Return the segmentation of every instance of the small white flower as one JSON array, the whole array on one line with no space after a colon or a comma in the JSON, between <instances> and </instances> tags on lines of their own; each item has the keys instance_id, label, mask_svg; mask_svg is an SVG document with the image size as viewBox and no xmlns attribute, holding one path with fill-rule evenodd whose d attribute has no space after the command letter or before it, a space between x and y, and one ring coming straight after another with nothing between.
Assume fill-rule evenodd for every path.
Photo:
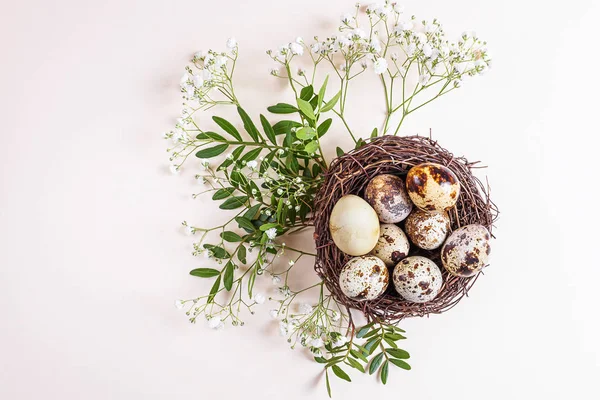
<instances>
[{"instance_id":1,"label":"small white flower","mask_svg":"<svg viewBox=\"0 0 600 400\"><path fill-rule=\"evenodd\" d=\"M268 238L271 240L275 239L275 238L277 235L277 229L275 228L269 228L271 229L267 229L265 232Z\"/></svg>"},{"instance_id":2,"label":"small white flower","mask_svg":"<svg viewBox=\"0 0 600 400\"><path fill-rule=\"evenodd\" d=\"M393 8L396 13L403 13L404 11L404 6L400 5L397 3L393 3Z\"/></svg>"},{"instance_id":3,"label":"small white flower","mask_svg":"<svg viewBox=\"0 0 600 400\"><path fill-rule=\"evenodd\" d=\"M233 50L238 47L238 45L236 39L233 37L231 37L227 39L226 45L229 50Z\"/></svg>"},{"instance_id":4,"label":"small white flower","mask_svg":"<svg viewBox=\"0 0 600 400\"><path fill-rule=\"evenodd\" d=\"M269 312L270 317L274 319L277 319L279 314L279 311L276 309L271 309Z\"/></svg>"},{"instance_id":5,"label":"small white flower","mask_svg":"<svg viewBox=\"0 0 600 400\"><path fill-rule=\"evenodd\" d=\"M319 348L323 347L324 344L322 339L319 337L316 338L310 341L310 346L315 348Z\"/></svg>"},{"instance_id":6,"label":"small white flower","mask_svg":"<svg viewBox=\"0 0 600 400\"><path fill-rule=\"evenodd\" d=\"M294 42L289 45L290 52L291 51L293 55L298 55L302 56L304 51L304 47L301 44Z\"/></svg>"},{"instance_id":7,"label":"small white flower","mask_svg":"<svg viewBox=\"0 0 600 400\"><path fill-rule=\"evenodd\" d=\"M201 176L200 175L197 179L197 181L199 184L206 185L204 184L208 183L208 181L205 177Z\"/></svg>"},{"instance_id":8,"label":"small white flower","mask_svg":"<svg viewBox=\"0 0 600 400\"><path fill-rule=\"evenodd\" d=\"M429 33L433 33L437 31L438 27L438 25L431 23L426 23L424 28L425 32Z\"/></svg>"},{"instance_id":9,"label":"small white flower","mask_svg":"<svg viewBox=\"0 0 600 400\"><path fill-rule=\"evenodd\" d=\"M196 231L192 226L186 225L184 230L186 235L191 235L195 234Z\"/></svg>"},{"instance_id":10,"label":"small white flower","mask_svg":"<svg viewBox=\"0 0 600 400\"><path fill-rule=\"evenodd\" d=\"M298 205L294 207L295 211L298 212L300 211L301 207L302 206Z\"/></svg>"},{"instance_id":11,"label":"small white flower","mask_svg":"<svg viewBox=\"0 0 600 400\"><path fill-rule=\"evenodd\" d=\"M288 325L286 322L282 321L281 321L279 325L279 331L281 336L286 336L288 333Z\"/></svg>"},{"instance_id":12,"label":"small white flower","mask_svg":"<svg viewBox=\"0 0 600 400\"><path fill-rule=\"evenodd\" d=\"M427 74L423 74L419 76L418 80L419 84L424 85L426 85L429 80L430 80L430 76Z\"/></svg>"},{"instance_id":13,"label":"small white flower","mask_svg":"<svg viewBox=\"0 0 600 400\"><path fill-rule=\"evenodd\" d=\"M346 344L348 339L347 338L346 336L340 336L339 338L335 340L332 344L334 348L342 346Z\"/></svg>"},{"instance_id":14,"label":"small white flower","mask_svg":"<svg viewBox=\"0 0 600 400\"><path fill-rule=\"evenodd\" d=\"M298 67L297 72L298 75L300 76L304 76L306 74L306 70L304 68L300 67Z\"/></svg>"},{"instance_id":15,"label":"small white flower","mask_svg":"<svg viewBox=\"0 0 600 400\"><path fill-rule=\"evenodd\" d=\"M256 293L253 298L254 302L258 304L262 304L266 301L266 297L261 293Z\"/></svg>"},{"instance_id":16,"label":"small white flower","mask_svg":"<svg viewBox=\"0 0 600 400\"><path fill-rule=\"evenodd\" d=\"M393 51L390 55L391 60L393 61L397 61L398 57L398 53L394 52Z\"/></svg>"},{"instance_id":17,"label":"small white flower","mask_svg":"<svg viewBox=\"0 0 600 400\"><path fill-rule=\"evenodd\" d=\"M292 266L296 263L295 262L294 260L289 260L288 264L290 265L288 266Z\"/></svg>"},{"instance_id":18,"label":"small white flower","mask_svg":"<svg viewBox=\"0 0 600 400\"><path fill-rule=\"evenodd\" d=\"M413 24L412 21L408 20L409 21L399 21L396 26L396 32L399 33L403 32L404 31L409 31L413 28Z\"/></svg>"},{"instance_id":19,"label":"small white flower","mask_svg":"<svg viewBox=\"0 0 600 400\"><path fill-rule=\"evenodd\" d=\"M220 330L223 329L224 325L220 318L218 317L211 317L207 322L209 328L216 330Z\"/></svg>"},{"instance_id":20,"label":"small white flower","mask_svg":"<svg viewBox=\"0 0 600 400\"><path fill-rule=\"evenodd\" d=\"M203 71L202 69L202 76L205 82L206 81L210 81L212 78L212 74L208 69L204 69Z\"/></svg>"},{"instance_id":21,"label":"small white flower","mask_svg":"<svg viewBox=\"0 0 600 400\"><path fill-rule=\"evenodd\" d=\"M190 80L190 76L188 72L185 72L181 78L180 81L180 83L182 87Z\"/></svg>"},{"instance_id":22,"label":"small white flower","mask_svg":"<svg viewBox=\"0 0 600 400\"><path fill-rule=\"evenodd\" d=\"M303 44L304 42L303 38L301 37L297 37L295 40L295 42L299 44Z\"/></svg>"},{"instance_id":23,"label":"small white flower","mask_svg":"<svg viewBox=\"0 0 600 400\"><path fill-rule=\"evenodd\" d=\"M462 36L463 39L467 39L472 38L476 36L476 33L473 31L472 30L468 30L468 31L463 32L461 36Z\"/></svg>"},{"instance_id":24,"label":"small white flower","mask_svg":"<svg viewBox=\"0 0 600 400\"><path fill-rule=\"evenodd\" d=\"M383 74L386 70L387 72L388 65L386 60L384 59L386 58L378 58L374 63L374 70L376 74Z\"/></svg>"},{"instance_id":25,"label":"small white flower","mask_svg":"<svg viewBox=\"0 0 600 400\"><path fill-rule=\"evenodd\" d=\"M177 165L172 165L168 168L170 168L170 172L173 174L178 174L178 173L180 169L181 168Z\"/></svg>"},{"instance_id":26,"label":"small white flower","mask_svg":"<svg viewBox=\"0 0 600 400\"><path fill-rule=\"evenodd\" d=\"M204 79L199 75L195 74L197 75L193 75L192 80L193 85L197 88L201 88L202 87L204 83Z\"/></svg>"},{"instance_id":27,"label":"small white flower","mask_svg":"<svg viewBox=\"0 0 600 400\"><path fill-rule=\"evenodd\" d=\"M215 64L217 67L221 67L225 65L227 65L226 64L228 60L226 56L218 56L216 59Z\"/></svg>"},{"instance_id":28,"label":"small white flower","mask_svg":"<svg viewBox=\"0 0 600 400\"><path fill-rule=\"evenodd\" d=\"M320 49L320 44L318 43L314 43L311 47L311 51L314 53L318 53Z\"/></svg>"},{"instance_id":29,"label":"small white flower","mask_svg":"<svg viewBox=\"0 0 600 400\"><path fill-rule=\"evenodd\" d=\"M354 17L352 14L346 13L347 14L343 14L340 18L341 22L345 24L349 24L354 21L355 18Z\"/></svg>"},{"instance_id":30,"label":"small white flower","mask_svg":"<svg viewBox=\"0 0 600 400\"><path fill-rule=\"evenodd\" d=\"M269 73L274 76L279 76L279 69L275 67L273 67L269 69Z\"/></svg>"},{"instance_id":31,"label":"small white flower","mask_svg":"<svg viewBox=\"0 0 600 400\"><path fill-rule=\"evenodd\" d=\"M422 48L423 54L426 57L431 57L433 53L433 49L432 48L429 44L425 43Z\"/></svg>"},{"instance_id":32,"label":"small white flower","mask_svg":"<svg viewBox=\"0 0 600 400\"><path fill-rule=\"evenodd\" d=\"M332 312L331 320L334 322L336 322L340 320L341 316L339 312L335 311Z\"/></svg>"},{"instance_id":33,"label":"small white flower","mask_svg":"<svg viewBox=\"0 0 600 400\"><path fill-rule=\"evenodd\" d=\"M272 284L275 285L279 285L281 283L281 279L280 276L276 275L275 275L273 276L272 277Z\"/></svg>"},{"instance_id":34,"label":"small white flower","mask_svg":"<svg viewBox=\"0 0 600 400\"><path fill-rule=\"evenodd\" d=\"M251 169L255 169L256 168L258 164L257 161L253 160L252 160L248 162L247 162L246 166Z\"/></svg>"},{"instance_id":35,"label":"small white flower","mask_svg":"<svg viewBox=\"0 0 600 400\"><path fill-rule=\"evenodd\" d=\"M184 301L180 300L175 300L175 307L178 309L183 309L185 304Z\"/></svg>"},{"instance_id":36,"label":"small white flower","mask_svg":"<svg viewBox=\"0 0 600 400\"><path fill-rule=\"evenodd\" d=\"M279 188L277 190L277 194L280 195L284 194L283 193L283 189Z\"/></svg>"},{"instance_id":37,"label":"small white flower","mask_svg":"<svg viewBox=\"0 0 600 400\"><path fill-rule=\"evenodd\" d=\"M313 309L311 305L307 303L301 303L298 309L300 314L308 314L312 313Z\"/></svg>"}]
</instances>

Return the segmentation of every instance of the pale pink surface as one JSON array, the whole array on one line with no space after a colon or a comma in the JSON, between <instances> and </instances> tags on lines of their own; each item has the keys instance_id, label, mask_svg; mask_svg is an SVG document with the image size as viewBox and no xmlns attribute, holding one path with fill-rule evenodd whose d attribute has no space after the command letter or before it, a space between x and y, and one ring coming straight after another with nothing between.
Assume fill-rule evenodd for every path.
<instances>
[{"instance_id":1,"label":"pale pink surface","mask_svg":"<svg viewBox=\"0 0 600 400\"><path fill-rule=\"evenodd\" d=\"M196 399L201 398L318 399L327 397L318 367L299 351L291 352L268 317L269 303L242 328L209 331L204 324L190 325L172 301L197 295L210 284L186 273L204 262L189 256L191 239L183 237L177 225L184 219L200 225L220 220L214 203L207 199L192 201L189 194L198 189L190 167L177 177L169 175L161 132L170 128L179 112L178 82L188 56L198 49L223 48L227 36L236 35L241 47L238 94L253 116L275 101L293 101L288 90L266 75L271 63L263 51L295 38L334 33L340 13L351 10L355 1L307 0L303 2L108 1L3 1L0 14L0 316L0 399ZM595 379L599 376L598 259L593 250L598 246L597 180L598 122L597 42L598 4L594 1L571 1L556 6L544 1L456 2L440 1L406 1L407 12L422 18L439 17L451 35L472 27L488 41L496 62L492 71L410 117L403 132L432 134L451 150L485 162L494 198L502 211L493 248L492 266L474 287L470 297L446 315L404 322L410 339L404 344L413 356L411 372L392 370L386 388L368 376L354 378L354 384L333 381L335 398L476 399L539 398L600 398ZM376 77L369 72L370 79L357 81L349 114L356 131L367 135L382 118L383 104ZM336 144L348 149L349 139L338 126L324 141L331 155ZM314 280L307 262L300 281ZM309 234L297 246L311 247ZM578 134L582 142L567 142Z\"/></svg>"}]
</instances>

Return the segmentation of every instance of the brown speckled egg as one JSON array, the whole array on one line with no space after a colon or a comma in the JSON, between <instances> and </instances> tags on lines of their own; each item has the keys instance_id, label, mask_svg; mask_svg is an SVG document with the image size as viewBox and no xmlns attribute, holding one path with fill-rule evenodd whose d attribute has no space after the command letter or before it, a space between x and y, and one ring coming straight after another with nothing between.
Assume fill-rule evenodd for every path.
<instances>
[{"instance_id":1,"label":"brown speckled egg","mask_svg":"<svg viewBox=\"0 0 600 400\"><path fill-rule=\"evenodd\" d=\"M448 210L456 204L460 191L460 184L456 175L448 168L440 164L428 163L424 163L411 168L408 173L406 179L406 184L409 196L413 203L419 208L425 211L434 211L443 212Z\"/></svg>"},{"instance_id":2,"label":"brown speckled egg","mask_svg":"<svg viewBox=\"0 0 600 400\"><path fill-rule=\"evenodd\" d=\"M443 281L442 275L440 269L434 262L427 258L419 256L412 256L404 259L397 264L393 272L393 280L395 288L399 295L408 301L418 303L424 303L433 300L437 295L442 287Z\"/></svg>"},{"instance_id":3,"label":"brown speckled egg","mask_svg":"<svg viewBox=\"0 0 600 400\"><path fill-rule=\"evenodd\" d=\"M371 252L371 254L379 258L389 267L393 267L402 259L408 255L410 245L406 236L400 227L393 224L380 224L380 236L377 244Z\"/></svg>"},{"instance_id":4,"label":"brown speckled egg","mask_svg":"<svg viewBox=\"0 0 600 400\"><path fill-rule=\"evenodd\" d=\"M414 244L422 249L431 250L435 249L442 245L450 228L450 220L446 212L426 212L416 208L409 216L405 223L405 227L406 233Z\"/></svg>"},{"instance_id":5,"label":"brown speckled egg","mask_svg":"<svg viewBox=\"0 0 600 400\"><path fill-rule=\"evenodd\" d=\"M372 300L384 293L387 288L389 281L389 273L387 268L382 260L374 256L363 256L350 259L343 268L339 277L340 288L345 295L352 299L361 301L366 300Z\"/></svg>"},{"instance_id":6,"label":"brown speckled egg","mask_svg":"<svg viewBox=\"0 0 600 400\"><path fill-rule=\"evenodd\" d=\"M394 175L386 174L375 176L369 183L365 190L365 198L370 205L374 208L381 222L386 223L397 223L405 219L410 213L413 207L406 190L404 182L401 178Z\"/></svg>"},{"instance_id":7,"label":"brown speckled egg","mask_svg":"<svg viewBox=\"0 0 600 400\"><path fill-rule=\"evenodd\" d=\"M449 273L458 277L471 277L478 273L483 267L487 265L488 257L491 251L490 240L491 236L486 227L479 225L467 225L456 230L448 237L441 250L441 257L443 265Z\"/></svg>"}]
</instances>

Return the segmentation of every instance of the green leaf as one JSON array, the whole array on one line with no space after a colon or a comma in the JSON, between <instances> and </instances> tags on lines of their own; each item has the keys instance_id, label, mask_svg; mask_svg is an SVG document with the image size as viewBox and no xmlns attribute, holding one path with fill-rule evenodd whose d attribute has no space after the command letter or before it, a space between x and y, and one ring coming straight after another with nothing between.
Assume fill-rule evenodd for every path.
<instances>
[{"instance_id":1,"label":"green leaf","mask_svg":"<svg viewBox=\"0 0 600 400\"><path fill-rule=\"evenodd\" d=\"M381 381L384 385L387 383L389 368L389 362L386 360L383 364L380 371L380 377Z\"/></svg>"},{"instance_id":2,"label":"green leaf","mask_svg":"<svg viewBox=\"0 0 600 400\"><path fill-rule=\"evenodd\" d=\"M296 121L286 120L282 120L273 125L273 128L275 135L282 135L287 133L290 132L293 127L300 127L303 125L302 124Z\"/></svg>"},{"instance_id":3,"label":"green leaf","mask_svg":"<svg viewBox=\"0 0 600 400\"><path fill-rule=\"evenodd\" d=\"M299 139L304 140L310 139L314 137L316 133L313 127L304 127L302 128L301 128L296 131L296 135Z\"/></svg>"},{"instance_id":4,"label":"green leaf","mask_svg":"<svg viewBox=\"0 0 600 400\"><path fill-rule=\"evenodd\" d=\"M226 120L222 118L217 116L213 116L212 118L213 120L219 127L239 141L242 142L243 140L240 134L237 130L231 123Z\"/></svg>"},{"instance_id":5,"label":"green leaf","mask_svg":"<svg viewBox=\"0 0 600 400\"><path fill-rule=\"evenodd\" d=\"M312 107L310 103L300 98L297 99L298 106L301 112L309 119L314 121L316 118Z\"/></svg>"},{"instance_id":6,"label":"green leaf","mask_svg":"<svg viewBox=\"0 0 600 400\"><path fill-rule=\"evenodd\" d=\"M337 365L332 365L331 368L335 375L339 377L341 379L351 382L351 380L350 378L345 371L344 371Z\"/></svg>"},{"instance_id":7,"label":"green leaf","mask_svg":"<svg viewBox=\"0 0 600 400\"><path fill-rule=\"evenodd\" d=\"M319 125L317 129L317 133L319 138L320 138L327 132L330 127L332 123L332 119L330 118L328 118Z\"/></svg>"},{"instance_id":8,"label":"green leaf","mask_svg":"<svg viewBox=\"0 0 600 400\"><path fill-rule=\"evenodd\" d=\"M248 288L248 294L249 298L252 298L253 296L253 289L255 281L257 275L256 268L253 268L250 272L250 274L248 278L248 285L247 290Z\"/></svg>"},{"instance_id":9,"label":"green leaf","mask_svg":"<svg viewBox=\"0 0 600 400\"><path fill-rule=\"evenodd\" d=\"M269 122L264 115L260 114L260 120L264 131L268 139L275 145L277 145L276 137L273 128Z\"/></svg>"},{"instance_id":10,"label":"green leaf","mask_svg":"<svg viewBox=\"0 0 600 400\"><path fill-rule=\"evenodd\" d=\"M322 357L317 356L313 358L315 359L314 360L318 363L322 363L323 364L327 363L327 360L326 359Z\"/></svg>"},{"instance_id":11,"label":"green leaf","mask_svg":"<svg viewBox=\"0 0 600 400\"><path fill-rule=\"evenodd\" d=\"M364 337L374 324L375 323L370 323L360 328L356 334L356 338L360 338Z\"/></svg>"},{"instance_id":12,"label":"green leaf","mask_svg":"<svg viewBox=\"0 0 600 400\"><path fill-rule=\"evenodd\" d=\"M204 244L203 247L208 250L212 252L214 257L218 259L223 259L228 258L231 256L230 255L225 249L221 247L208 244Z\"/></svg>"},{"instance_id":13,"label":"green leaf","mask_svg":"<svg viewBox=\"0 0 600 400\"><path fill-rule=\"evenodd\" d=\"M191 271L190 270L190 275L191 275L204 278L208 278L216 276L217 276L221 273L218 270L210 268L199 268Z\"/></svg>"},{"instance_id":14,"label":"green leaf","mask_svg":"<svg viewBox=\"0 0 600 400\"><path fill-rule=\"evenodd\" d=\"M300 96L300 98L306 101L308 101L312 98L314 91L313 86L311 85L309 85L301 89Z\"/></svg>"},{"instance_id":15,"label":"green leaf","mask_svg":"<svg viewBox=\"0 0 600 400\"><path fill-rule=\"evenodd\" d=\"M308 143L305 146L304 150L309 154L316 153L319 147L319 145L317 141L312 141Z\"/></svg>"},{"instance_id":16,"label":"green leaf","mask_svg":"<svg viewBox=\"0 0 600 400\"><path fill-rule=\"evenodd\" d=\"M335 149L335 155L336 153L338 157L344 156L343 155L345 154L343 150L341 148L337 147Z\"/></svg>"},{"instance_id":17,"label":"green leaf","mask_svg":"<svg viewBox=\"0 0 600 400\"><path fill-rule=\"evenodd\" d=\"M411 366L407 363L404 361L397 359L392 358L388 360L390 361L390 362L399 367L406 370L410 370L411 368Z\"/></svg>"},{"instance_id":18,"label":"green leaf","mask_svg":"<svg viewBox=\"0 0 600 400\"><path fill-rule=\"evenodd\" d=\"M264 232L265 231L269 229L278 227L280 225L276 223L266 223L268 224L263 224L259 229Z\"/></svg>"},{"instance_id":19,"label":"green leaf","mask_svg":"<svg viewBox=\"0 0 600 400\"><path fill-rule=\"evenodd\" d=\"M339 91L334 97L321 108L320 112L326 112L330 110L335 106L339 99L341 95L341 91Z\"/></svg>"},{"instance_id":20,"label":"green leaf","mask_svg":"<svg viewBox=\"0 0 600 400\"><path fill-rule=\"evenodd\" d=\"M409 359L410 357L409 353L407 351L400 349L387 349L387 353L391 355L392 357L400 359Z\"/></svg>"},{"instance_id":21,"label":"green leaf","mask_svg":"<svg viewBox=\"0 0 600 400\"><path fill-rule=\"evenodd\" d=\"M229 144L220 144L218 145L213 147L207 148L201 150L196 153L196 157L203 159L210 158L217 156L223 153L229 146Z\"/></svg>"},{"instance_id":22,"label":"green leaf","mask_svg":"<svg viewBox=\"0 0 600 400\"><path fill-rule=\"evenodd\" d=\"M228 188L223 188L218 190L213 194L212 199L213 200L221 200L226 198L232 195L235 190L235 188L231 187L226 187Z\"/></svg>"},{"instance_id":23,"label":"green leaf","mask_svg":"<svg viewBox=\"0 0 600 400\"><path fill-rule=\"evenodd\" d=\"M237 252L237 256L240 262L241 262L244 264L246 264L246 253L247 255L246 249L244 245L240 245L238 250Z\"/></svg>"},{"instance_id":24,"label":"green leaf","mask_svg":"<svg viewBox=\"0 0 600 400\"><path fill-rule=\"evenodd\" d=\"M365 339L366 339L374 336L379 333L379 331L378 329L374 329L372 330L366 334L361 337Z\"/></svg>"},{"instance_id":25,"label":"green leaf","mask_svg":"<svg viewBox=\"0 0 600 400\"><path fill-rule=\"evenodd\" d=\"M248 115L241 107L237 107L238 114L239 114L243 122L244 127L250 136L254 141L255 142L259 142L259 139L260 135L256 127L249 116Z\"/></svg>"},{"instance_id":26,"label":"green leaf","mask_svg":"<svg viewBox=\"0 0 600 400\"><path fill-rule=\"evenodd\" d=\"M260 154L263 149L264 148L258 147L255 149L251 150L243 156L241 157L240 161L243 161L248 162L253 160L257 158Z\"/></svg>"},{"instance_id":27,"label":"green leaf","mask_svg":"<svg viewBox=\"0 0 600 400\"><path fill-rule=\"evenodd\" d=\"M378 135L378 129L376 128L374 128L372 132L370 137L373 138L377 137Z\"/></svg>"},{"instance_id":28,"label":"green leaf","mask_svg":"<svg viewBox=\"0 0 600 400\"><path fill-rule=\"evenodd\" d=\"M221 238L226 241L229 242L240 242L243 240L242 237L235 233L231 231L225 231L220 234Z\"/></svg>"},{"instance_id":29,"label":"green leaf","mask_svg":"<svg viewBox=\"0 0 600 400\"><path fill-rule=\"evenodd\" d=\"M252 225L250 221L255 218L255 217L261 206L261 204L256 204L248 209L243 216L244 218L249 220L250 224L251 225Z\"/></svg>"},{"instance_id":30,"label":"green leaf","mask_svg":"<svg viewBox=\"0 0 600 400\"><path fill-rule=\"evenodd\" d=\"M233 283L234 267L233 263L229 262L225 265L225 270L223 278L223 283L226 290L229 291L231 290Z\"/></svg>"},{"instance_id":31,"label":"green leaf","mask_svg":"<svg viewBox=\"0 0 600 400\"><path fill-rule=\"evenodd\" d=\"M251 221L247 218L243 217L236 217L235 220L238 224L240 228L244 229L250 232L254 232L255 228Z\"/></svg>"},{"instance_id":32,"label":"green leaf","mask_svg":"<svg viewBox=\"0 0 600 400\"><path fill-rule=\"evenodd\" d=\"M369 367L369 374L374 374L382 363L384 355L383 353L379 353L372 359L370 364Z\"/></svg>"},{"instance_id":33,"label":"green leaf","mask_svg":"<svg viewBox=\"0 0 600 400\"><path fill-rule=\"evenodd\" d=\"M224 142L228 140L224 138L224 137L214 132L204 132L204 134L206 137L218 142Z\"/></svg>"},{"instance_id":34,"label":"green leaf","mask_svg":"<svg viewBox=\"0 0 600 400\"><path fill-rule=\"evenodd\" d=\"M248 199L248 196L236 196L228 199L219 206L220 209L227 210L235 209L240 207L244 205Z\"/></svg>"},{"instance_id":35,"label":"green leaf","mask_svg":"<svg viewBox=\"0 0 600 400\"><path fill-rule=\"evenodd\" d=\"M268 107L267 110L272 113L277 114L287 114L294 113L298 111L298 109L292 105L285 103L277 103L276 105Z\"/></svg>"},{"instance_id":36,"label":"green leaf","mask_svg":"<svg viewBox=\"0 0 600 400\"><path fill-rule=\"evenodd\" d=\"M353 349L351 351L350 349L350 354L354 357L360 359L365 362L368 362L368 360L364 355L357 351Z\"/></svg>"},{"instance_id":37,"label":"green leaf","mask_svg":"<svg viewBox=\"0 0 600 400\"><path fill-rule=\"evenodd\" d=\"M207 304L213 302L214 298L220 287L221 277L220 275L219 275L212 286L207 299Z\"/></svg>"},{"instance_id":38,"label":"green leaf","mask_svg":"<svg viewBox=\"0 0 600 400\"><path fill-rule=\"evenodd\" d=\"M399 347L397 345L393 340L386 336L384 336L384 340L392 347L395 348Z\"/></svg>"},{"instance_id":39,"label":"green leaf","mask_svg":"<svg viewBox=\"0 0 600 400\"><path fill-rule=\"evenodd\" d=\"M328 395L330 398L332 397L331 392L331 390L329 378L327 370L325 370L326 387L327 389Z\"/></svg>"},{"instance_id":40,"label":"green leaf","mask_svg":"<svg viewBox=\"0 0 600 400\"><path fill-rule=\"evenodd\" d=\"M327 75L319 91L318 98L318 106L321 107L323 101L325 96L327 84L328 82L328 75Z\"/></svg>"},{"instance_id":41,"label":"green leaf","mask_svg":"<svg viewBox=\"0 0 600 400\"><path fill-rule=\"evenodd\" d=\"M371 355L375 350L380 343L381 342L381 338L377 336L369 340L364 346L367 351L367 354L365 355Z\"/></svg>"},{"instance_id":42,"label":"green leaf","mask_svg":"<svg viewBox=\"0 0 600 400\"><path fill-rule=\"evenodd\" d=\"M348 358L347 360L347 364L352 367L358 370L363 373L365 373L364 367L357 361L351 358Z\"/></svg>"},{"instance_id":43,"label":"green leaf","mask_svg":"<svg viewBox=\"0 0 600 400\"><path fill-rule=\"evenodd\" d=\"M406 339L406 337L400 334L387 334L386 336L395 341L403 339Z\"/></svg>"}]
</instances>

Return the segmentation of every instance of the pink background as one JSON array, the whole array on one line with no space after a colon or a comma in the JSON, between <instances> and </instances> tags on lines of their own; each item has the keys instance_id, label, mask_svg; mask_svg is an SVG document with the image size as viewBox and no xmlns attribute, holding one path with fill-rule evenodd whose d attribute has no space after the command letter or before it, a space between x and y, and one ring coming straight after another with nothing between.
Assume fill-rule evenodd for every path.
<instances>
[{"instance_id":1,"label":"pink background","mask_svg":"<svg viewBox=\"0 0 600 400\"><path fill-rule=\"evenodd\" d=\"M177 84L190 54L209 47L223 50L226 37L237 36L240 46L239 96L253 116L277 100L291 100L290 92L267 74L271 62L263 51L294 39L334 33L340 13L352 10L354 1L334 0L223 2L189 1L3 1L0 16L0 317L0 399L71 399L326 398L319 367L300 350L290 351L268 316L268 303L241 328L227 327L218 333L201 324L191 325L173 305L175 299L193 297L208 289L209 283L186 274L203 262L190 256L192 239L182 235L179 223L184 219L203 226L224 218L208 198L193 201L189 195L198 188L191 163L178 177L170 176L162 133L173 125L181 107ZM406 11L422 18L438 17L452 36L472 27L487 41L496 61L493 70L446 98L433 103L407 120L403 133L432 133L450 150L485 163L495 199L502 211L493 252L493 263L464 302L447 314L403 322L410 338L404 345L412 354L413 371L392 370L387 388L368 376L355 376L353 384L333 381L335 398L375 398L383 396L411 399L599 398L600 362L598 308L598 138L597 24L600 11L597 1L577 0L559 4L540 1L437 1L406 1ZM379 85L372 74L356 86L357 95L350 106L351 123L366 136L384 113ZM340 131L326 136L330 155L338 143L348 148L350 139ZM316 279L308 262L296 279L310 282ZM311 247L309 234L298 245Z\"/></svg>"}]
</instances>

